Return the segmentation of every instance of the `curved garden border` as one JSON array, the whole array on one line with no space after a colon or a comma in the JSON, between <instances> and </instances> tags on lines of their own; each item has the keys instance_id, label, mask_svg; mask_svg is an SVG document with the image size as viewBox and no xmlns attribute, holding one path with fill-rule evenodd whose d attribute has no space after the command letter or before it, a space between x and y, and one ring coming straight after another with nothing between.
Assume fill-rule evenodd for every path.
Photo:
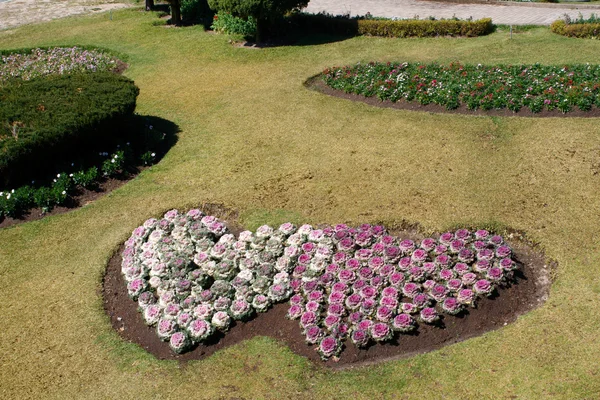
<instances>
[{"instance_id":1,"label":"curved garden border","mask_svg":"<svg viewBox=\"0 0 600 400\"><path fill-rule=\"evenodd\" d=\"M325 84L321 78L321 73L311 77L304 82L304 86L309 89L331 96L353 101L360 102L376 107L444 114L459 114L475 116L525 117L530 118L600 118L600 108L594 106L590 111L583 111L576 109L569 111L567 114L557 110L550 111L545 109L537 113L533 113L526 107L515 113L507 109L478 110L470 110L463 104L457 108L452 110L448 110L443 106L435 104L422 105L415 101L411 102L405 100L401 100L394 102L387 100L383 101L376 97L366 97L358 94L348 93L330 87Z\"/></svg>"},{"instance_id":2,"label":"curved garden border","mask_svg":"<svg viewBox=\"0 0 600 400\"><path fill-rule=\"evenodd\" d=\"M480 300L476 309L469 309L466 315L445 318L441 328L423 324L414 334L403 335L391 342L371 346L365 349L359 349L350 341L345 342L346 346L338 361L330 360L323 362L313 346L306 344L297 321L287 319L288 303L277 304L265 313L261 313L248 322L233 322L227 334L220 334L207 344L199 344L194 350L181 354L174 353L167 342L163 342L156 334L156 328L147 326L137 309L137 303L128 297L127 286L121 272L121 255L124 245L119 247L109 261L103 281L102 291L104 307L113 327L123 339L137 344L159 359L186 361L203 359L222 349L257 336L268 336L285 344L295 353L308 358L315 363L336 369L340 369L407 357L427 352L495 330L515 321L517 317L540 306L548 298L551 270L556 264L547 262L543 253L517 232L513 232L509 241L519 267L515 284L500 290L500 295ZM237 214L217 205L205 205L202 210L227 222L230 231L236 235L243 230L237 223ZM415 230L393 231L393 235L414 239L424 237Z\"/></svg>"}]
</instances>

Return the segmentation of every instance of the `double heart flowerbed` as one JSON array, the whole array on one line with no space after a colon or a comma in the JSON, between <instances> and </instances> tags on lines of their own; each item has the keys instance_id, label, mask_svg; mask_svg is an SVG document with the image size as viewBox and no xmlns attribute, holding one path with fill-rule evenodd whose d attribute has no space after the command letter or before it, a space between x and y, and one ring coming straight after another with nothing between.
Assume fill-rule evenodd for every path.
<instances>
[{"instance_id":1,"label":"double heart flowerbed","mask_svg":"<svg viewBox=\"0 0 600 400\"><path fill-rule=\"evenodd\" d=\"M521 243L509 244L503 237L484 230L461 229L427 238L418 238L412 233L390 235L383 226L365 224L355 228L343 224L316 228L309 225L296 226L288 222L277 228L262 226L254 232L237 230L238 234L230 233L224 221L195 209L184 214L172 209L161 219L150 219L137 229L111 261L105 279L105 304L114 326L125 337L140 344L161 358L193 359L210 354L216 350L256 335L267 335L286 342L294 351L312 359L341 364L371 361L437 348L504 325L538 304L544 297L547 283L542 276L545 269L543 257Z\"/></svg>"}]
</instances>

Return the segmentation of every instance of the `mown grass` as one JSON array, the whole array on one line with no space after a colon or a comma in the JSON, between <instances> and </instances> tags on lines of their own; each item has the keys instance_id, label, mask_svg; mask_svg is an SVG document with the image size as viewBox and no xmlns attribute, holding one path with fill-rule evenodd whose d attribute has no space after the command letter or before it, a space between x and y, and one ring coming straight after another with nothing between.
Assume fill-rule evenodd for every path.
<instances>
[{"instance_id":1,"label":"mown grass","mask_svg":"<svg viewBox=\"0 0 600 400\"><path fill-rule=\"evenodd\" d=\"M100 46L129 55L127 75L141 88L137 112L171 120L182 129L177 143L161 162L118 190L79 210L0 231L0 301L4 323L0 332L0 397L5 398L264 398L595 398L600 392L599 365L600 249L598 244L600 168L600 126L597 119L557 119L492 118L379 109L326 96L303 88L304 80L329 66L373 60L394 60L478 63L600 63L600 42L563 38L541 27L508 37L507 31L475 39L416 39L394 40L363 37L331 43L252 50L232 47L226 37L203 32L200 27L172 28L153 26L155 15L129 10L106 15L69 19L0 33L0 49L75 44ZM101 278L108 258L136 225L171 208L185 209L204 203L221 203L240 212L242 221L250 228L287 219L307 223L418 222L425 231L438 231L453 225L496 224L522 230L560 264L547 304L499 330L431 353L368 367L334 373L314 365L271 339L257 338L220 352L205 360L184 364L156 360L135 345L121 341L102 311Z\"/></svg>"}]
</instances>

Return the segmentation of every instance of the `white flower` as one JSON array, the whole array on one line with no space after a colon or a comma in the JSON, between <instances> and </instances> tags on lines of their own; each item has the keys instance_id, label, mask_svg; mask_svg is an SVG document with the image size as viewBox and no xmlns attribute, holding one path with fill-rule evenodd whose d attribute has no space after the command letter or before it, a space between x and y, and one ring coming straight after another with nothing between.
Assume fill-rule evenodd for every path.
<instances>
[{"instance_id":1,"label":"white flower","mask_svg":"<svg viewBox=\"0 0 600 400\"><path fill-rule=\"evenodd\" d=\"M112 158L111 163L114 163L115 161L115 159L113 159Z\"/></svg>"},{"instance_id":2,"label":"white flower","mask_svg":"<svg viewBox=\"0 0 600 400\"><path fill-rule=\"evenodd\" d=\"M60 178L61 174L57 174L57 178Z\"/></svg>"},{"instance_id":3,"label":"white flower","mask_svg":"<svg viewBox=\"0 0 600 400\"><path fill-rule=\"evenodd\" d=\"M151 153L151 156L154 157L155 157L156 154L155 153Z\"/></svg>"},{"instance_id":4,"label":"white flower","mask_svg":"<svg viewBox=\"0 0 600 400\"><path fill-rule=\"evenodd\" d=\"M73 177L73 173L72 172L69 176L69 177Z\"/></svg>"},{"instance_id":5,"label":"white flower","mask_svg":"<svg viewBox=\"0 0 600 400\"><path fill-rule=\"evenodd\" d=\"M66 195L66 191L62 191L62 195Z\"/></svg>"}]
</instances>

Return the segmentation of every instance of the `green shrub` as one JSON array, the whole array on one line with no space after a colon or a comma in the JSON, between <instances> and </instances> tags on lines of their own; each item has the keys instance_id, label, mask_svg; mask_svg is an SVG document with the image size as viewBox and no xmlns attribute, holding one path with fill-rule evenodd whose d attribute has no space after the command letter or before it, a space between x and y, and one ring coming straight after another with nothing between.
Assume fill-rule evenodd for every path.
<instances>
[{"instance_id":1,"label":"green shrub","mask_svg":"<svg viewBox=\"0 0 600 400\"><path fill-rule=\"evenodd\" d=\"M405 38L406 37L458 36L472 37L484 35L489 33L493 30L492 20L488 18L475 21L449 20L358 20L358 33L364 35Z\"/></svg>"},{"instance_id":2,"label":"green shrub","mask_svg":"<svg viewBox=\"0 0 600 400\"><path fill-rule=\"evenodd\" d=\"M117 175L121 171L122 171L125 165L125 155L123 151L118 151L108 159L103 162L101 169L104 176L111 177Z\"/></svg>"},{"instance_id":3,"label":"green shrub","mask_svg":"<svg viewBox=\"0 0 600 400\"><path fill-rule=\"evenodd\" d=\"M219 12L214 16L213 23L211 27L215 32L231 34L243 35L247 37L255 37L257 28L256 22L252 16L250 16L246 19L240 18L232 15L232 14L224 12Z\"/></svg>"},{"instance_id":4,"label":"green shrub","mask_svg":"<svg viewBox=\"0 0 600 400\"><path fill-rule=\"evenodd\" d=\"M84 188L91 188L95 186L99 175L98 167L94 166L86 170L82 170L77 172L73 174L73 181L75 184Z\"/></svg>"},{"instance_id":5,"label":"green shrub","mask_svg":"<svg viewBox=\"0 0 600 400\"><path fill-rule=\"evenodd\" d=\"M297 13L290 16L291 23L295 28L308 32L349 36L360 35L391 37L414 37L459 36L472 37L484 35L493 31L492 19L488 18L475 21L452 19L437 20L432 18L428 19L395 20L380 18L374 18L368 14L362 17L336 16L325 14L315 14Z\"/></svg>"},{"instance_id":6,"label":"green shrub","mask_svg":"<svg viewBox=\"0 0 600 400\"><path fill-rule=\"evenodd\" d=\"M52 170L64 160L72 159L76 155L104 144L114 142L120 133L120 129L134 111L139 90L132 81L124 77L106 72L107 73L78 74L40 78L29 81L14 80L0 89L0 186L14 185L20 181L26 181L41 175L46 171Z\"/></svg>"},{"instance_id":7,"label":"green shrub","mask_svg":"<svg viewBox=\"0 0 600 400\"><path fill-rule=\"evenodd\" d=\"M563 20L556 20L551 25L551 31L558 34L569 37L581 38L596 39L600 38L600 23L575 23L569 24Z\"/></svg>"},{"instance_id":8,"label":"green shrub","mask_svg":"<svg viewBox=\"0 0 600 400\"><path fill-rule=\"evenodd\" d=\"M207 0L181 0L181 11L183 19L190 21L197 20L212 13L210 8L208 5Z\"/></svg>"}]
</instances>

